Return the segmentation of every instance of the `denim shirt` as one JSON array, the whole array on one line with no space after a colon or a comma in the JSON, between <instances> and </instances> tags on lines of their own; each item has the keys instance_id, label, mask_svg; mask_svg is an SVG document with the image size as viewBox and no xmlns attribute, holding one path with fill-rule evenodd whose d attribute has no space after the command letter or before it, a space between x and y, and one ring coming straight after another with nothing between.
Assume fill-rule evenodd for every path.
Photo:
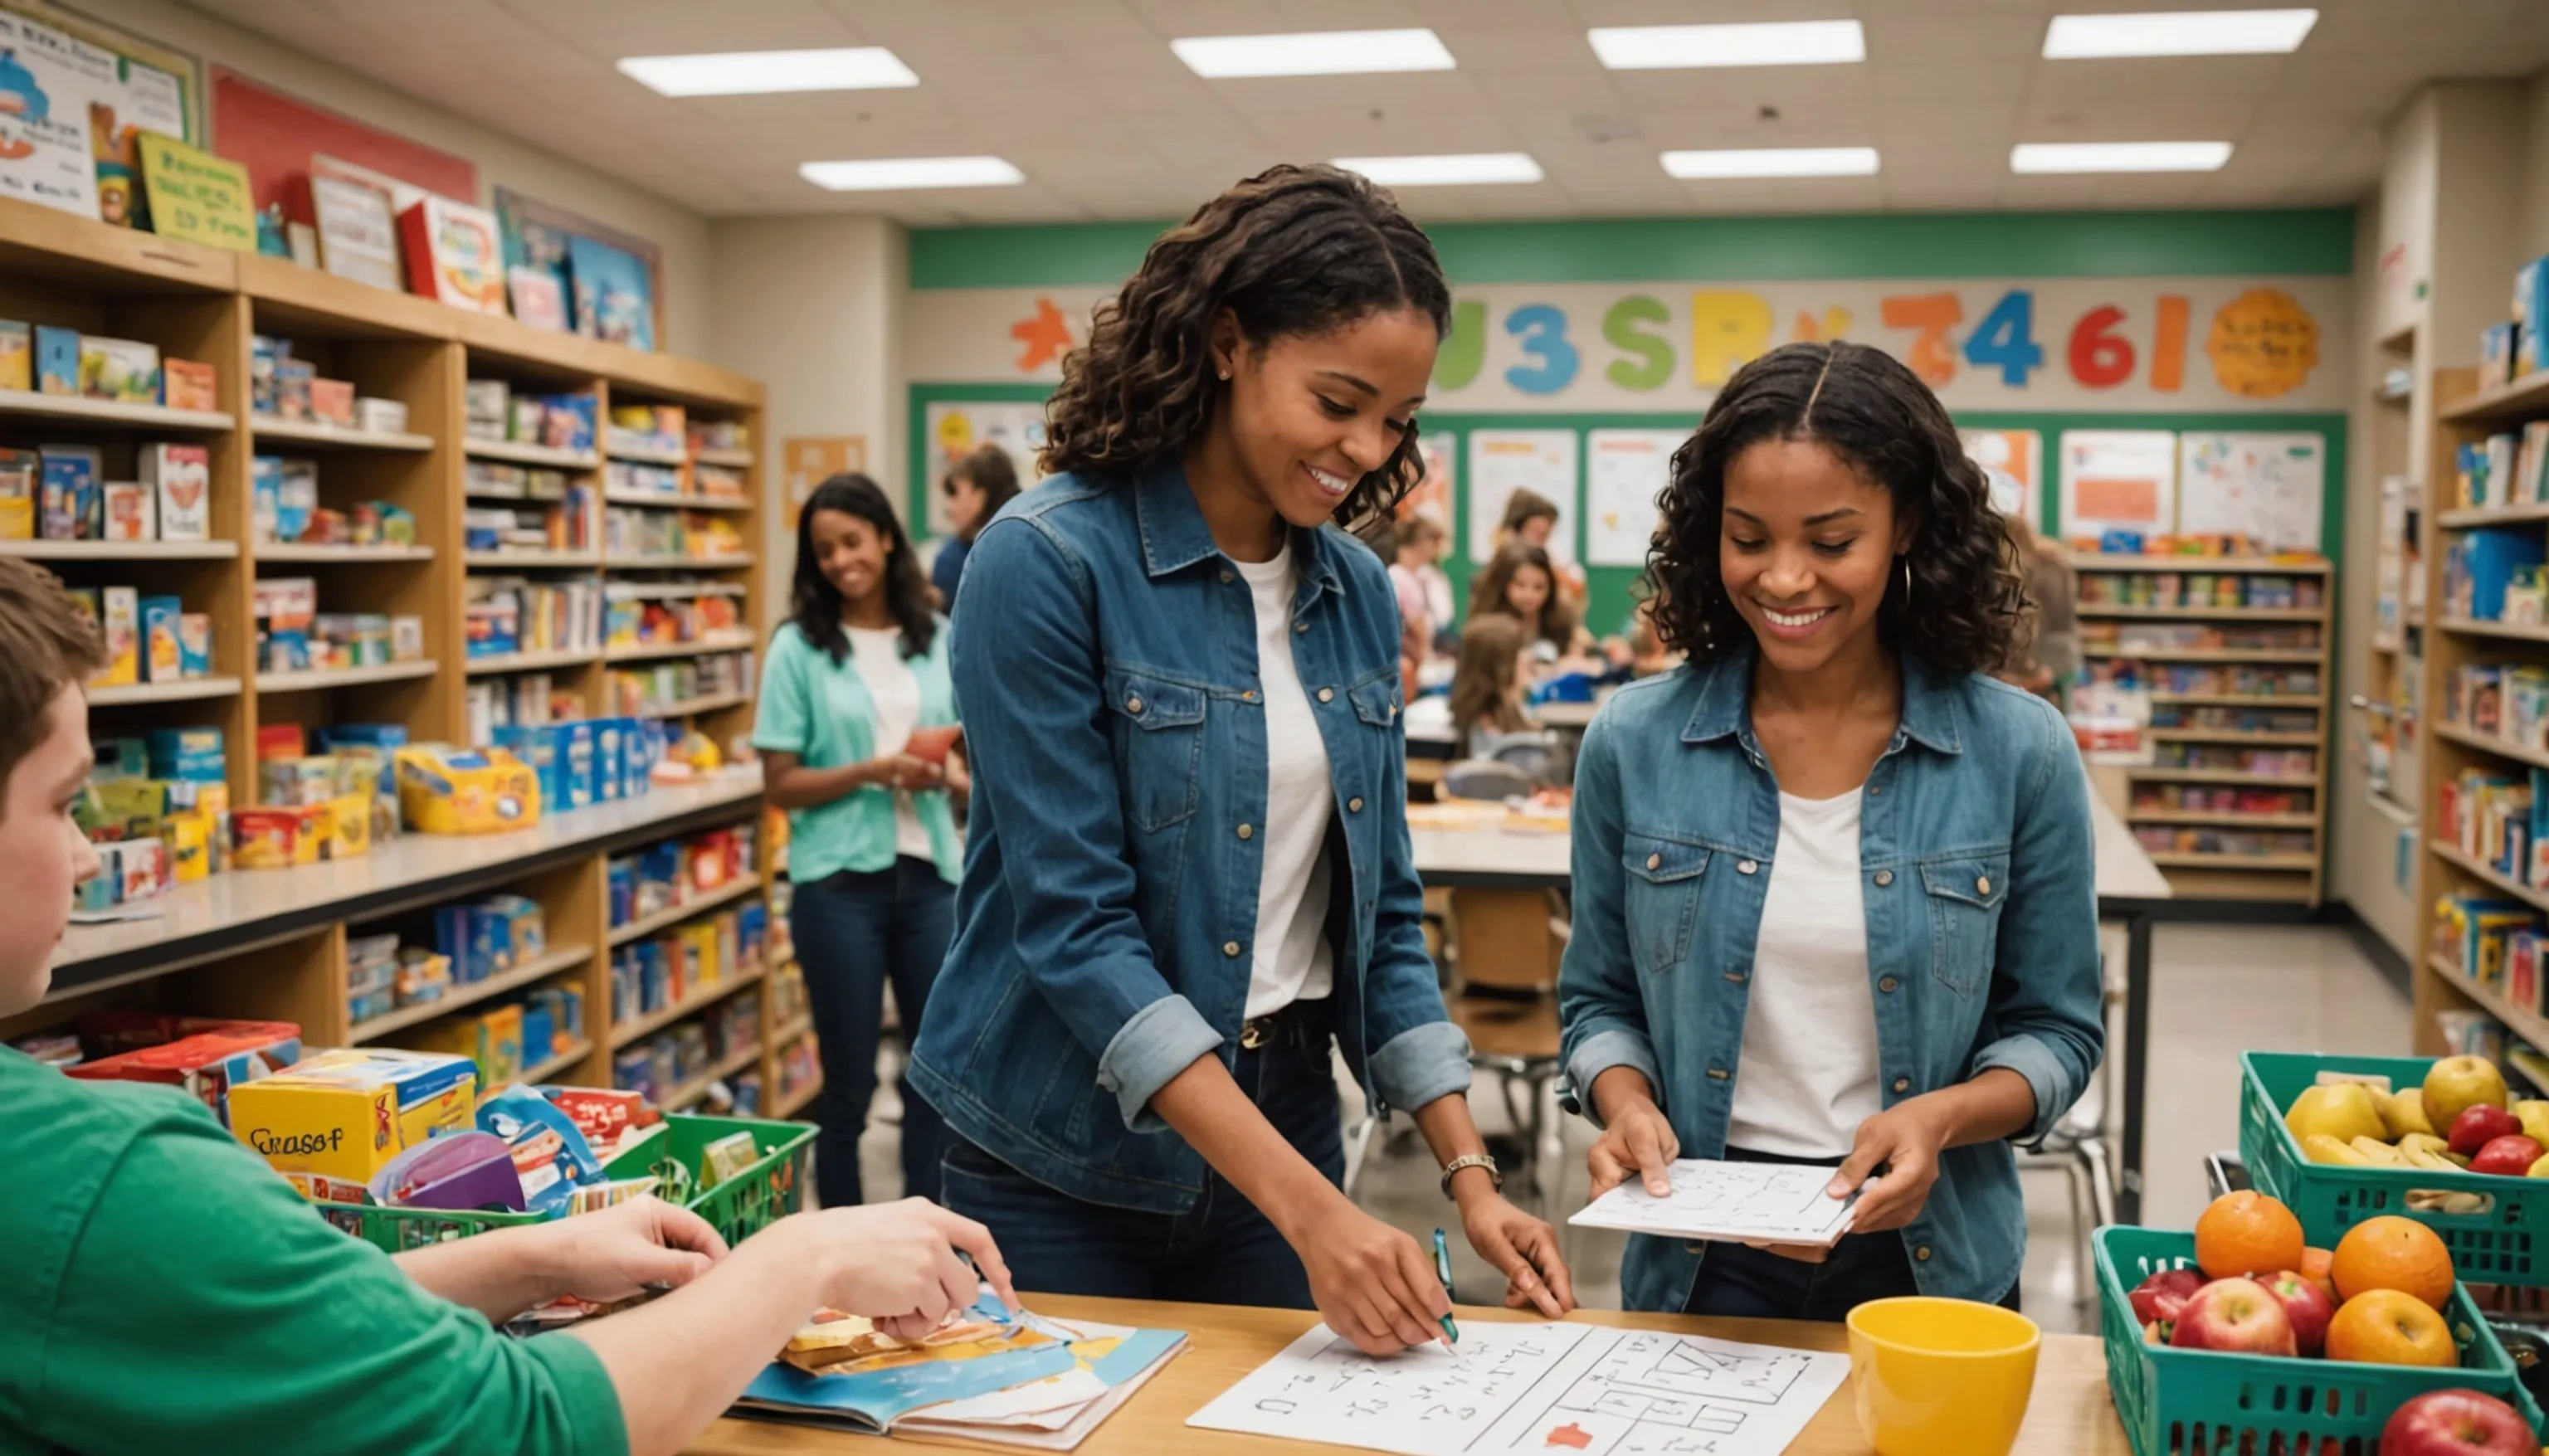
<instances>
[{"instance_id":1,"label":"denim shirt","mask_svg":"<svg viewBox=\"0 0 2549 1456\"><path fill-rule=\"evenodd\" d=\"M956 905L958 928L913 1053L909 1076L955 1130L1028 1176L1085 1201L1145 1211L1185 1212L1204 1188L1204 1160L1148 1107L1160 1087L1206 1053L1235 1062L1249 980L1269 813L1269 755L1252 590L1217 547L1180 471L1173 465L1130 485L1061 475L1018 497L975 539L954 615L953 675L975 774L970 842ZM1374 1101L1411 1110L1469 1085L1466 1037L1448 1022L1422 932L1422 896L1407 836L1396 604L1382 565L1349 535L1295 529L1291 646L1329 760L1335 807L1328 833L1334 1022L1349 1064Z\"/></svg>"},{"instance_id":2,"label":"denim shirt","mask_svg":"<svg viewBox=\"0 0 2549 1456\"><path fill-rule=\"evenodd\" d=\"M2039 1140L2085 1089L2104 1047L2092 832L2085 772L2065 722L2047 702L1982 676L1935 676L1906 657L1900 725L1863 785L1859 854L1882 1100L1887 1107L2005 1066L2023 1075L2034 1093L2035 1117L2024 1139ZM1752 660L1748 652L1622 687L1586 732L1578 765L1572 828L1573 926L1559 980L1567 1092L1589 1115L1592 1080L1612 1066L1630 1065L1648 1077L1687 1158L1722 1156L1733 1104L1755 948L1779 831L1778 789L1747 711ZM2026 1242L2025 1213L2009 1141L1948 1148L1923 1214L1901 1231L1922 1293L1996 1302L2018 1281ZM1623 1258L1623 1303L1632 1310L1681 1312L1699 1275L1701 1245L1636 1234Z\"/></svg>"}]
</instances>

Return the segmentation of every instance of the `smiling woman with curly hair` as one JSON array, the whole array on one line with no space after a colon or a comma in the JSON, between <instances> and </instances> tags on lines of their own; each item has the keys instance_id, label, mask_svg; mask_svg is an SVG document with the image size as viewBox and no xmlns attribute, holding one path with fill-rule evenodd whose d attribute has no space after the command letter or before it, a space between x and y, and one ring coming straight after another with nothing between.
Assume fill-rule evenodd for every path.
<instances>
[{"instance_id":1,"label":"smiling woman with curly hair","mask_svg":"<svg viewBox=\"0 0 2549 1456\"><path fill-rule=\"evenodd\" d=\"M1595 1194L1634 1176L1662 1192L1674 1156L1834 1165L1829 1196L1858 1199L1833 1248L1768 1248L1634 1237L1622 1270L1629 1309L1835 1320L1865 1300L1917 1293L2014 1304L2027 1231L2010 1141L2041 1138L2082 1093L2103 1049L2087 779L2066 724L2049 704L1986 676L2005 662L2026 605L2019 569L1984 482L1935 397L1901 363L1872 347L1837 341L1784 346L1740 370L1675 458L1652 564L1656 630L1688 665L1620 689L1585 735L1572 814L1575 913L1559 983L1568 1082L1606 1131L1589 1156Z\"/></svg>"}]
</instances>

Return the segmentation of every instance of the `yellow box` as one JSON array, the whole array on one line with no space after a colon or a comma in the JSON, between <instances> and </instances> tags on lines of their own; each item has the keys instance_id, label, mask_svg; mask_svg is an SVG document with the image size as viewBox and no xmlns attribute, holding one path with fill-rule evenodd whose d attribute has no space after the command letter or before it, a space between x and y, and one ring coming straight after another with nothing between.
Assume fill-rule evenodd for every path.
<instances>
[{"instance_id":1,"label":"yellow box","mask_svg":"<svg viewBox=\"0 0 2549 1456\"><path fill-rule=\"evenodd\" d=\"M437 1051L469 1057L477 1068L481 1086L492 1092L519 1079L525 1063L522 1043L522 1006L510 1003L473 1016L433 1023L414 1037L418 1045Z\"/></svg>"},{"instance_id":2,"label":"yellow box","mask_svg":"<svg viewBox=\"0 0 2549 1456\"><path fill-rule=\"evenodd\" d=\"M405 1149L436 1134L467 1130L474 1122L476 1067L470 1058L449 1054L378 1048L322 1050L274 1075L231 1088L230 1112L234 1134L279 1170L365 1181Z\"/></svg>"},{"instance_id":3,"label":"yellow box","mask_svg":"<svg viewBox=\"0 0 2549 1456\"><path fill-rule=\"evenodd\" d=\"M369 794L344 794L331 799L327 807L331 821L327 849L330 859L347 859L367 855L371 846L371 817L374 798Z\"/></svg>"},{"instance_id":4,"label":"yellow box","mask_svg":"<svg viewBox=\"0 0 2549 1456\"><path fill-rule=\"evenodd\" d=\"M542 807L536 773L507 751L431 744L399 749L395 761L400 802L407 826L421 833L453 835L498 832L536 825Z\"/></svg>"},{"instance_id":5,"label":"yellow box","mask_svg":"<svg viewBox=\"0 0 2549 1456\"><path fill-rule=\"evenodd\" d=\"M163 819L161 832L171 861L173 878L180 883L206 878L210 871L211 817L199 809L174 811Z\"/></svg>"}]
</instances>

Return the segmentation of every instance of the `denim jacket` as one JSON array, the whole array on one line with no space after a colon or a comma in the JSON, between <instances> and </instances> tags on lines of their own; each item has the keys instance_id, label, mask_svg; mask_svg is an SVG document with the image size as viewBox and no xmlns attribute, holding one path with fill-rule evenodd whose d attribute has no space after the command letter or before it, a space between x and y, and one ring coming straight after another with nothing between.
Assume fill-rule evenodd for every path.
<instances>
[{"instance_id":1,"label":"denim jacket","mask_svg":"<svg viewBox=\"0 0 2549 1456\"><path fill-rule=\"evenodd\" d=\"M1906 657L1900 726L1863 785L1860 865L1884 1106L2008 1066L2034 1090L2035 1118L2023 1139L2039 1139L2082 1093L2102 1054L2101 977L2087 778L2067 726L2049 703L1986 678L1934 675ZM1578 767L1572 825L1573 926L1559 980L1567 1094L1589 1114L1592 1079L1615 1065L1645 1073L1687 1157L1722 1156L1733 1105L1753 958L1780 822L1777 784L1749 722L1749 653L1622 687L1585 735ZM2026 1240L2025 1214L2009 1141L1947 1149L1925 1210L1902 1233L1923 1293L1996 1302L2018 1281ZM1632 1310L1680 1312L1691 1295L1704 1246L1637 1234L1623 1259L1623 1303Z\"/></svg>"},{"instance_id":2,"label":"denim jacket","mask_svg":"<svg viewBox=\"0 0 2549 1456\"><path fill-rule=\"evenodd\" d=\"M975 774L970 842L956 907L958 929L922 1025L908 1074L954 1129L1020 1172L1082 1200L1144 1211L1185 1212L1204 1188L1205 1163L1148 1105L1162 1085L1207 1052L1234 1061L1250 976L1268 810L1268 747L1252 590L1216 546L1180 469L1172 465L1130 485L1061 475L1020 496L976 537L954 614L953 675ZM1382 566L1358 541L1330 528L1294 532L1293 659L1329 755L1335 809L1328 836L1334 1022L1349 1063L1374 1101L1411 1110L1469 1085L1466 1038L1448 1022L1422 933L1422 896L1407 836L1396 604Z\"/></svg>"}]
</instances>

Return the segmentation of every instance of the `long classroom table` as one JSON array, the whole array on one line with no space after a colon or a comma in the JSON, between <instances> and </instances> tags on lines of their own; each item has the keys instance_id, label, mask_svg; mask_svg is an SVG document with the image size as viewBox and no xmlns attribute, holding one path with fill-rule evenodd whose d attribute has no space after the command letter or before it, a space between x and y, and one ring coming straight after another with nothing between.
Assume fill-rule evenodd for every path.
<instances>
[{"instance_id":1,"label":"long classroom table","mask_svg":"<svg viewBox=\"0 0 2549 1456\"><path fill-rule=\"evenodd\" d=\"M2126 936L2122 1106L2117 1210L2120 1223L2138 1223L2142 1182L2150 981L2150 940L2153 915L2172 894L2166 879L2103 796L2092 791L2094 873L2100 921L2122 924ZM1416 827L1411 828L1414 868L1427 887L1529 892L1567 889L1570 879L1568 835L1555 832L1511 832L1500 829L1436 829Z\"/></svg>"},{"instance_id":2,"label":"long classroom table","mask_svg":"<svg viewBox=\"0 0 2549 1456\"><path fill-rule=\"evenodd\" d=\"M1310 1328L1318 1317L1310 1312L1028 1295L1026 1306L1042 1315L1187 1331L1189 1344L1079 1447L1079 1456L1300 1456L1348 1449L1185 1427L1187 1417ZM2030 1408L2012 1456L2129 1456L2130 1447L2107 1393L2102 1343L2086 1335L2045 1334ZM1841 1325L1580 1311L1570 1319L1595 1324L1655 1328L1792 1348L1846 1351L1846 1335ZM691 1456L776 1456L780 1453L851 1453L875 1450L873 1438L774 1423L721 1418L687 1449ZM1852 1385L1844 1381L1785 1456L1866 1456L1870 1449L1857 1424ZM1532 1318L1505 1311L1460 1307L1461 1321L1523 1320ZM1020 1449L967 1441L929 1441L924 1443L994 1452Z\"/></svg>"}]
</instances>

